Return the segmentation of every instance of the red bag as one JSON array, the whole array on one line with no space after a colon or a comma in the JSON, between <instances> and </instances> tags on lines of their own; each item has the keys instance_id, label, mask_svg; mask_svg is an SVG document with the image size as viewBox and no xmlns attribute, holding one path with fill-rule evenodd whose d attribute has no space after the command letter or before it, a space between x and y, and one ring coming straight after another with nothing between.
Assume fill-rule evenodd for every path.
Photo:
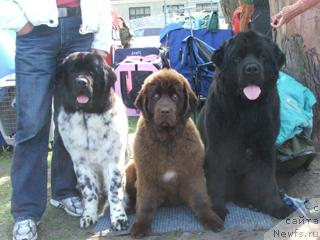
<instances>
[{"instance_id":1,"label":"red bag","mask_svg":"<svg viewBox=\"0 0 320 240\"><path fill-rule=\"evenodd\" d=\"M242 10L242 6L237 7L233 13L232 20L232 29L235 34L238 34L240 31L240 17Z\"/></svg>"}]
</instances>

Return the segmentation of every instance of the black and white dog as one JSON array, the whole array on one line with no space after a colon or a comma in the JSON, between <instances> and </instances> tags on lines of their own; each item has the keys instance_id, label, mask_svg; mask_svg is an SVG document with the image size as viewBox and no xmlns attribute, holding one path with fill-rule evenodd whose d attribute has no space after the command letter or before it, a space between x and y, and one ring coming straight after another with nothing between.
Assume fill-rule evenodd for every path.
<instances>
[{"instance_id":1,"label":"black and white dog","mask_svg":"<svg viewBox=\"0 0 320 240\"><path fill-rule=\"evenodd\" d=\"M69 153L72 159L80 190L82 194L84 206L84 211L80 221L80 227L85 228L97 222L98 216L98 209L99 193L104 191L107 195L110 208L111 221L113 230L124 230L128 228L128 222L124 207L124 169L126 154L128 127L128 123L124 105L119 97L115 95L112 87L116 79L115 74L99 55L91 53L78 52L70 55L65 59L57 75L58 80L60 84L59 89L60 92L58 101L62 102L58 115L58 128L65 146Z\"/></svg>"}]
</instances>

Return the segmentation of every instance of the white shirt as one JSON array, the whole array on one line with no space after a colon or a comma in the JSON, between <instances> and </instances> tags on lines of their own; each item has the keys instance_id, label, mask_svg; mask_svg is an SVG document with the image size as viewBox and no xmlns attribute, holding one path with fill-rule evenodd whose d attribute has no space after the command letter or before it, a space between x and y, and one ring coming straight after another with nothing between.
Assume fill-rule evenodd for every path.
<instances>
[{"instance_id":1,"label":"white shirt","mask_svg":"<svg viewBox=\"0 0 320 240\"><path fill-rule=\"evenodd\" d=\"M22 29L24 25L28 22L32 23L35 27L44 24L50 27L57 27L59 23L58 20L58 12L56 2L56 0L0 0L0 28L10 29L17 32ZM80 0L80 4L82 17L82 24L79 30L80 34L94 33L94 40L92 46L92 48L108 51L110 51L112 26L110 0Z\"/></svg>"}]
</instances>

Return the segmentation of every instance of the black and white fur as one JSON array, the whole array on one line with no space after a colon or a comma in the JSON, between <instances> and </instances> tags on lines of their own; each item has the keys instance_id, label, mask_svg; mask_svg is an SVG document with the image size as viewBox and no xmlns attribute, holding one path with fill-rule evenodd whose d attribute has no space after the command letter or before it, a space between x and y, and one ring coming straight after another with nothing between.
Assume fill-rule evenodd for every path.
<instances>
[{"instance_id":1,"label":"black and white fur","mask_svg":"<svg viewBox=\"0 0 320 240\"><path fill-rule=\"evenodd\" d=\"M124 183L125 179L124 170L126 155L128 124L124 105L119 97L115 95L112 87L115 81L115 76L110 67L106 65L101 57L92 53L74 53L66 58L59 72L58 78L60 82L60 95L61 107L58 116L58 127L65 146L71 156L78 182L78 186L82 194L84 206L84 211L80 221L80 227L85 228L97 222L98 216L98 204L100 192L107 193L110 208L111 222L113 230L124 230L128 228L128 222L124 207Z\"/></svg>"}]
</instances>

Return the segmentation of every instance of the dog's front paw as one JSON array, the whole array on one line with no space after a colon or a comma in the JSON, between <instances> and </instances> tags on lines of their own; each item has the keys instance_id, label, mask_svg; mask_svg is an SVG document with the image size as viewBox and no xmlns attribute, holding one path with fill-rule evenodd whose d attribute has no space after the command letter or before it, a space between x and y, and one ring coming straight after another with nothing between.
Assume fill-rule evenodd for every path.
<instances>
[{"instance_id":1,"label":"dog's front paw","mask_svg":"<svg viewBox=\"0 0 320 240\"><path fill-rule=\"evenodd\" d=\"M223 230L224 228L224 222L217 214L213 213L208 216L201 219L200 218L202 225L203 223L204 228L210 230L218 232Z\"/></svg>"},{"instance_id":2,"label":"dog's front paw","mask_svg":"<svg viewBox=\"0 0 320 240\"><path fill-rule=\"evenodd\" d=\"M294 210L290 207L286 205L283 205L277 209L273 210L271 214L274 217L279 219L283 219L289 216Z\"/></svg>"},{"instance_id":3,"label":"dog's front paw","mask_svg":"<svg viewBox=\"0 0 320 240\"><path fill-rule=\"evenodd\" d=\"M147 236L150 235L150 230L151 232L150 226L147 225L141 222L137 222L135 223L134 223L131 229L131 237L136 238L142 238Z\"/></svg>"},{"instance_id":4,"label":"dog's front paw","mask_svg":"<svg viewBox=\"0 0 320 240\"><path fill-rule=\"evenodd\" d=\"M214 212L215 213L224 221L226 217L226 216L229 212L227 208L225 207L213 207L213 209L212 209Z\"/></svg>"},{"instance_id":5,"label":"dog's front paw","mask_svg":"<svg viewBox=\"0 0 320 240\"><path fill-rule=\"evenodd\" d=\"M80 228L87 228L92 225L96 223L98 218L97 215L98 214L90 215L85 213L81 216L80 221Z\"/></svg>"},{"instance_id":6,"label":"dog's front paw","mask_svg":"<svg viewBox=\"0 0 320 240\"><path fill-rule=\"evenodd\" d=\"M111 228L113 231L120 231L127 230L129 226L129 223L126 217L124 218L118 219L110 224L112 225Z\"/></svg>"}]
</instances>

